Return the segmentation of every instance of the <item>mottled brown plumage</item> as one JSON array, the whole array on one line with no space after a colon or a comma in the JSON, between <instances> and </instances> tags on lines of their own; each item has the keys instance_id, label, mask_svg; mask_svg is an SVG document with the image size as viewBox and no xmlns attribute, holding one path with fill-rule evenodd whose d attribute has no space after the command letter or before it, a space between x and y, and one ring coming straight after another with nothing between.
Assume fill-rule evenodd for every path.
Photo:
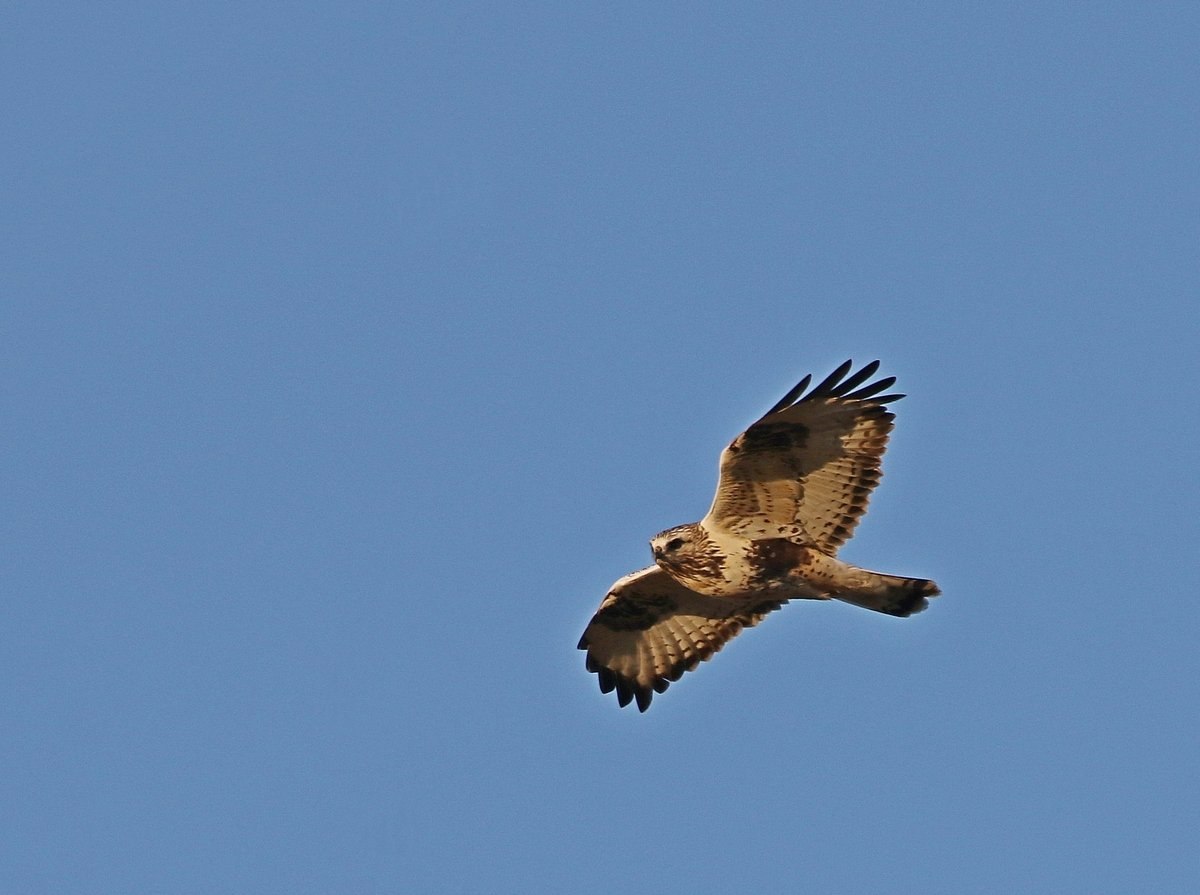
<instances>
[{"instance_id":1,"label":"mottled brown plumage","mask_svg":"<svg viewBox=\"0 0 1200 895\"><path fill-rule=\"evenodd\" d=\"M880 367L876 360L850 376L850 360L809 391L809 375L721 453L719 485L711 508L701 521L668 529L650 540L656 564L617 580L583 634L578 647L587 651L587 669L598 674L602 692L616 691L621 707L635 700L642 712L673 681L711 656L732 637L790 599L837 599L900 618L921 611L939 590L932 581L871 572L837 560L836 551L851 536L881 475L881 461L895 417L885 406L905 396L882 393L896 382L893 376L864 385Z\"/></svg>"},{"instance_id":2,"label":"mottled brown plumage","mask_svg":"<svg viewBox=\"0 0 1200 895\"><path fill-rule=\"evenodd\" d=\"M586 669L598 674L601 692L616 691L621 707L635 700L641 712L647 709L655 692L663 693L669 684L711 657L742 629L757 624L766 614L782 605L781 600L737 601L703 596L681 585L657 566L650 566L616 581L578 644L580 649L587 650Z\"/></svg>"}]
</instances>

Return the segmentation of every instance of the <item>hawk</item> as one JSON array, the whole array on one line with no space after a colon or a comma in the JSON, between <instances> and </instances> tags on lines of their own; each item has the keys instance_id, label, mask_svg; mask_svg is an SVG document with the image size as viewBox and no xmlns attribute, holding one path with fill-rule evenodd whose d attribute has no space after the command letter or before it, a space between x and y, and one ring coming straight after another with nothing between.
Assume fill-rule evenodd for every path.
<instances>
[{"instance_id":1,"label":"hawk","mask_svg":"<svg viewBox=\"0 0 1200 895\"><path fill-rule=\"evenodd\" d=\"M932 580L881 574L837 560L836 551L850 538L881 475L881 460L895 416L886 407L905 395L883 393L897 381L892 376L868 383L880 366L876 360L852 374L853 361L847 361L809 391L810 373L721 453L716 497L702 520L664 530L649 541L655 563L616 581L583 633L577 648L586 651L586 669L598 675L601 692L615 691L621 708L636 700L640 712L648 708L654 695L721 649L726 642L791 599L836 599L893 616L906 617L927 607L927 599L941 593Z\"/></svg>"}]
</instances>

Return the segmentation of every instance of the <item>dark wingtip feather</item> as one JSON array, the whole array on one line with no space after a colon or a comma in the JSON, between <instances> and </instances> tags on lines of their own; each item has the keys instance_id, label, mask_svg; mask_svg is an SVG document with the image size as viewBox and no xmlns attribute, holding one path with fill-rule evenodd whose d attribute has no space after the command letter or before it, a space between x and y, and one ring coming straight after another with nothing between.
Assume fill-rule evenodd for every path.
<instances>
[{"instance_id":1,"label":"dark wingtip feather","mask_svg":"<svg viewBox=\"0 0 1200 895\"><path fill-rule=\"evenodd\" d=\"M844 395L847 399L854 400L862 400L877 394L894 385L896 381L896 377L890 376L869 384L853 392Z\"/></svg>"},{"instance_id":2,"label":"dark wingtip feather","mask_svg":"<svg viewBox=\"0 0 1200 895\"><path fill-rule=\"evenodd\" d=\"M807 375L764 415L766 417L802 402L830 398L842 398L846 400L869 401L880 405L903 398L904 394L891 394L876 398L874 396L894 385L897 379L893 376L885 377L875 382L864 385L880 368L880 360L871 361L850 376L846 376L853 368L853 360L847 360L814 387L804 393L812 379L812 374Z\"/></svg>"},{"instance_id":3,"label":"dark wingtip feather","mask_svg":"<svg viewBox=\"0 0 1200 895\"><path fill-rule=\"evenodd\" d=\"M616 677L610 670L602 666L589 669L595 671L598 675L599 687L602 693L610 693L616 686Z\"/></svg>"},{"instance_id":4,"label":"dark wingtip feather","mask_svg":"<svg viewBox=\"0 0 1200 895\"><path fill-rule=\"evenodd\" d=\"M831 389L830 393L835 396L844 396L849 392L870 378L878 369L880 365L880 361L876 360L869 363L857 372Z\"/></svg>"},{"instance_id":5,"label":"dark wingtip feather","mask_svg":"<svg viewBox=\"0 0 1200 895\"><path fill-rule=\"evenodd\" d=\"M804 391L808 386L812 379L812 373L808 374L769 410L766 415L770 415L791 405Z\"/></svg>"},{"instance_id":6,"label":"dark wingtip feather","mask_svg":"<svg viewBox=\"0 0 1200 895\"><path fill-rule=\"evenodd\" d=\"M837 384L853 367L853 359L848 359L823 380L809 393L808 398L821 397L831 393L833 389Z\"/></svg>"}]
</instances>

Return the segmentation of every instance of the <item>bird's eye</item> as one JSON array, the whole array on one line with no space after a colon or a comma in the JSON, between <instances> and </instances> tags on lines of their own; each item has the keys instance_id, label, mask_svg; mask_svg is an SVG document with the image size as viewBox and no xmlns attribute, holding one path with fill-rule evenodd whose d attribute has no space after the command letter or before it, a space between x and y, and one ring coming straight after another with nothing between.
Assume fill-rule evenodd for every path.
<instances>
[{"instance_id":1,"label":"bird's eye","mask_svg":"<svg viewBox=\"0 0 1200 895\"><path fill-rule=\"evenodd\" d=\"M670 539L665 546L665 550L668 552L674 552L683 546L683 540L679 538Z\"/></svg>"}]
</instances>

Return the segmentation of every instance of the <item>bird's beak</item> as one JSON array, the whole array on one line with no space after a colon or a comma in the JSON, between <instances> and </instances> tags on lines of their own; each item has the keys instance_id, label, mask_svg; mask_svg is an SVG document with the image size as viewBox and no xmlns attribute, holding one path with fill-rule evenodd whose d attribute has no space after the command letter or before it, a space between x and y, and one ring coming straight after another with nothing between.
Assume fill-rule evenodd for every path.
<instances>
[{"instance_id":1,"label":"bird's beak","mask_svg":"<svg viewBox=\"0 0 1200 895\"><path fill-rule=\"evenodd\" d=\"M655 560L659 560L662 556L662 552L661 548L657 547L652 547L652 553Z\"/></svg>"}]
</instances>

